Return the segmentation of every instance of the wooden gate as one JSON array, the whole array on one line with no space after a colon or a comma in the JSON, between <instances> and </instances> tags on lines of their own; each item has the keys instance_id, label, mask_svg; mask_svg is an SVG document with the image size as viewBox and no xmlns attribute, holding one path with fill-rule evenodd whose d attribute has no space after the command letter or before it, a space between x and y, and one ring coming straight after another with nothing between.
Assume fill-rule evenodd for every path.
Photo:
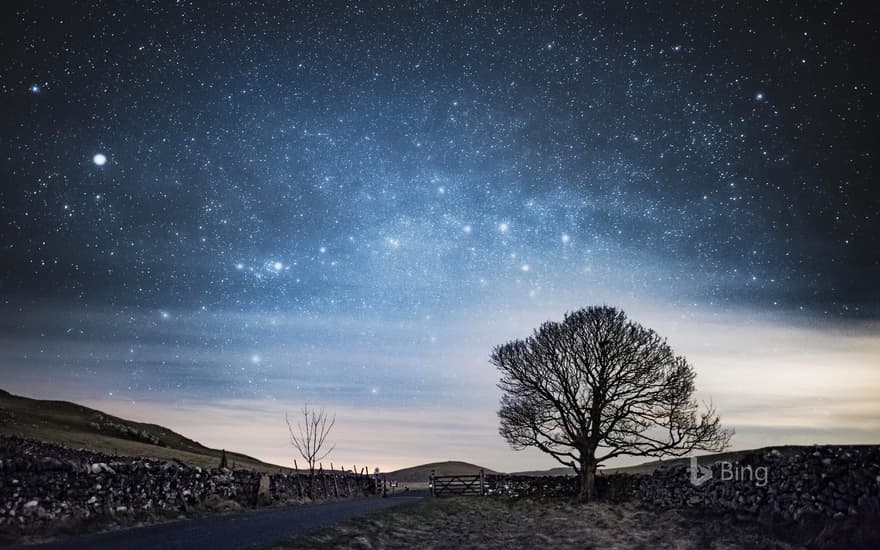
<instances>
[{"instance_id":1,"label":"wooden gate","mask_svg":"<svg viewBox=\"0 0 880 550\"><path fill-rule=\"evenodd\" d=\"M432 470L430 481L431 495L438 497L442 496L465 495L469 495L480 496L485 495L485 479L484 472L481 470L480 474L468 475L458 475L436 476Z\"/></svg>"}]
</instances>

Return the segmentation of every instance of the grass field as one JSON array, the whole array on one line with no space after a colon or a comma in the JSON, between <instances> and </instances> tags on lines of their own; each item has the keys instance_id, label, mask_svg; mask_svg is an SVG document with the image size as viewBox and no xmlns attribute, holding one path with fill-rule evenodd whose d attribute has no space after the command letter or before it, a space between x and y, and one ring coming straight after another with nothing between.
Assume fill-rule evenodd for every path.
<instances>
[{"instance_id":1,"label":"grass field","mask_svg":"<svg viewBox=\"0 0 880 550\"><path fill-rule=\"evenodd\" d=\"M474 497L457 497L438 499L427 499L415 505L376 513L273 547L287 550L320 548L365 549L554 548L653 549L657 548L692 549L786 549L795 547L770 536L753 520L738 520L731 516L711 515L696 511L671 510L659 511L631 504L590 503L578 504L565 500L509 500Z\"/></svg>"}]
</instances>

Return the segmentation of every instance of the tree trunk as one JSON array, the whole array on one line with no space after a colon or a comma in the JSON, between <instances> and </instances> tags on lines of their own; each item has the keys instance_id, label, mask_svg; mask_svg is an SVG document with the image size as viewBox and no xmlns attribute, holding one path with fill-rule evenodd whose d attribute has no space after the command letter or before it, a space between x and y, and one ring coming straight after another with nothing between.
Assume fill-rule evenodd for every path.
<instances>
[{"instance_id":1,"label":"tree trunk","mask_svg":"<svg viewBox=\"0 0 880 550\"><path fill-rule=\"evenodd\" d=\"M591 453L582 453L580 464L580 491L577 499L582 502L586 502L590 501L594 498L596 461Z\"/></svg>"}]
</instances>

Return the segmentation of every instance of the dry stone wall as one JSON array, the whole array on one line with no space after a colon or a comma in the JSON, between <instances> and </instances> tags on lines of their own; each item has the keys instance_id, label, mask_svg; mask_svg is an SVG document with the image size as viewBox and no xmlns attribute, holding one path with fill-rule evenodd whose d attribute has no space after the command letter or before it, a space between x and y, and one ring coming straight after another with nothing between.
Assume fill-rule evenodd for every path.
<instances>
[{"instance_id":1,"label":"dry stone wall","mask_svg":"<svg viewBox=\"0 0 880 550\"><path fill-rule=\"evenodd\" d=\"M817 446L800 449L793 454L770 450L745 454L734 461L701 466L712 472L699 471L694 484L689 465L659 470L647 475L616 474L596 477L598 498L613 501L635 500L662 507L723 509L752 514L767 514L789 520L803 520L813 518L840 518L865 512L876 513L880 510L880 446ZM488 493L512 497L568 497L577 495L578 481L576 477L487 476Z\"/></svg>"},{"instance_id":2,"label":"dry stone wall","mask_svg":"<svg viewBox=\"0 0 880 550\"><path fill-rule=\"evenodd\" d=\"M309 487L308 475L266 474L244 470L215 469L205 470L178 462L113 456L20 439L0 437L0 531L29 532L72 521L138 518L180 513L222 502L239 506L308 500ZM777 516L785 519L838 518L880 510L880 446L815 446L791 454L772 450L747 454L732 463L711 465L711 479L704 470L705 482L694 484L688 467L673 467L638 476L620 474L597 477L598 497L614 501L635 500L663 507L696 507ZM514 497L574 497L579 483L574 477L485 476L487 494ZM321 499L376 494L378 485L371 476L335 473L316 476L315 497Z\"/></svg>"},{"instance_id":3,"label":"dry stone wall","mask_svg":"<svg viewBox=\"0 0 880 550\"><path fill-rule=\"evenodd\" d=\"M243 506L308 500L310 476L284 473L264 474L247 470L205 469L189 466L181 462L127 457L116 457L16 438L2 437L0 441L0 530L38 531L44 528L73 521L136 518L182 513L196 507L221 503ZM343 498L377 493L373 477L338 473L324 473L316 476L314 494L316 499Z\"/></svg>"},{"instance_id":4,"label":"dry stone wall","mask_svg":"<svg viewBox=\"0 0 880 550\"><path fill-rule=\"evenodd\" d=\"M512 476L511 475L485 475L486 494L516 498L575 497L578 492L578 482L576 478L563 476Z\"/></svg>"},{"instance_id":5,"label":"dry stone wall","mask_svg":"<svg viewBox=\"0 0 880 550\"><path fill-rule=\"evenodd\" d=\"M645 502L665 507L703 507L727 509L740 512L772 514L790 520L798 520L816 517L842 517L867 511L876 512L880 503L880 446L815 446L787 456L777 450L749 454L731 462L715 464L710 467L711 479L705 470L692 483L690 467L679 467L660 471L641 477L634 492L635 497Z\"/></svg>"}]
</instances>

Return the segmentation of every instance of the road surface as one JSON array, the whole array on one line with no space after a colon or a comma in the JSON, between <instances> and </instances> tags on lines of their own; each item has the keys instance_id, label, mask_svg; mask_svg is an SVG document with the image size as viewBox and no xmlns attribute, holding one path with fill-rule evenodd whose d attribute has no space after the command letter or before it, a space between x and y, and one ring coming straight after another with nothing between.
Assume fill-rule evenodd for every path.
<instances>
[{"instance_id":1,"label":"road surface","mask_svg":"<svg viewBox=\"0 0 880 550\"><path fill-rule=\"evenodd\" d=\"M71 537L44 544L23 546L19 548L31 550L69 549L74 550L101 550L194 549L229 550L265 545L382 509L414 503L422 499L422 495L395 496L391 498L375 497L308 505L250 510L238 513L187 520L96 534Z\"/></svg>"}]
</instances>

